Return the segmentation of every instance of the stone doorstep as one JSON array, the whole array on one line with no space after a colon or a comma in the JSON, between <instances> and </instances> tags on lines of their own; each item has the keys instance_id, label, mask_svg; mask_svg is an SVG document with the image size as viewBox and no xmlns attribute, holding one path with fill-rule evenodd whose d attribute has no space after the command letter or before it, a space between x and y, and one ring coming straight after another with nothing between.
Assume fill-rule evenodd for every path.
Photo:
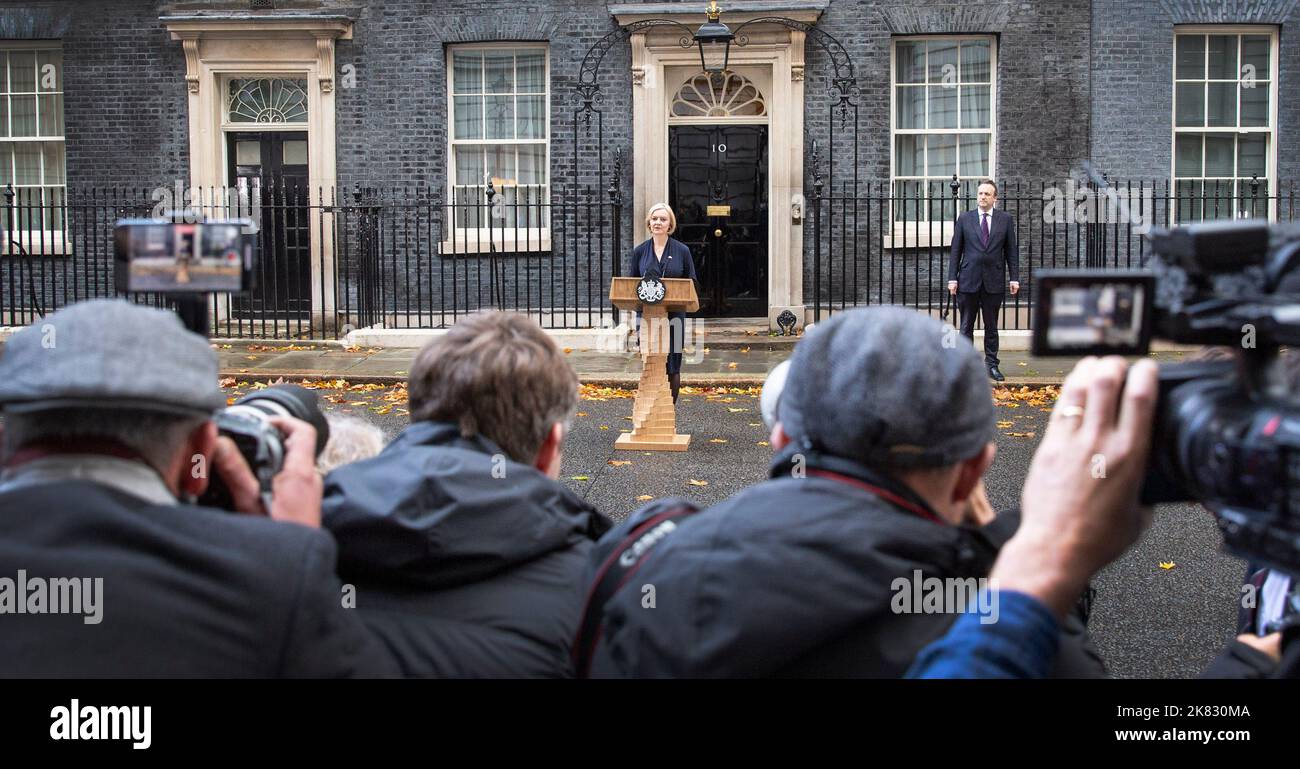
<instances>
[{"instance_id":1,"label":"stone doorstep","mask_svg":"<svg viewBox=\"0 0 1300 769\"><path fill-rule=\"evenodd\" d=\"M609 328L567 329L544 329L559 347L587 351L621 353L626 352L626 340L631 330L624 325ZM345 346L396 348L421 348L433 338L447 333L447 329L400 329L366 328L353 331L343 341Z\"/></svg>"}]
</instances>

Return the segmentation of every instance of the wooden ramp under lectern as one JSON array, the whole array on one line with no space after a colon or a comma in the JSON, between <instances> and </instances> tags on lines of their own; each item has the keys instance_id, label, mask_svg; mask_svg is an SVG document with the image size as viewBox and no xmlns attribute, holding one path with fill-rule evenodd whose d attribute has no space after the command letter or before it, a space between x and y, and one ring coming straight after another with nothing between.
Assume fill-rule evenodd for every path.
<instances>
[{"instance_id":1,"label":"wooden ramp under lectern","mask_svg":"<svg viewBox=\"0 0 1300 769\"><path fill-rule=\"evenodd\" d=\"M668 312L697 312L699 305L693 282L689 279L661 279L666 292L663 300L654 304L644 304L637 295L637 288L641 277L614 277L611 286L611 301L617 308L642 312L639 339L643 366L633 407L633 431L620 435L615 444L616 449L636 450L687 451L691 435L677 433L675 426L675 409L666 372L667 357L670 351L670 329ZM684 338L684 328L678 331Z\"/></svg>"}]
</instances>

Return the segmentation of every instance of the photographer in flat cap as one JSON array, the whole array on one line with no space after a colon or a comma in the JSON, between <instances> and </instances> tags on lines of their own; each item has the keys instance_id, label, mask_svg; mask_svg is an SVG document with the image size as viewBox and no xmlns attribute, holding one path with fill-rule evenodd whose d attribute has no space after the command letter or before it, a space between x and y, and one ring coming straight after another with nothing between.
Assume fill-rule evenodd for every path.
<instances>
[{"instance_id":1,"label":"photographer in flat cap","mask_svg":"<svg viewBox=\"0 0 1300 769\"><path fill-rule=\"evenodd\" d=\"M957 596L974 601L979 578L987 576L1000 547L1016 529L1016 516L1004 514L987 523L968 501L995 454L993 404L979 356L947 325L909 309L882 307L847 311L820 325L797 346L776 407L771 478L695 515L677 518L610 562L606 543L654 521L639 511L599 544L589 572L598 585L603 571L632 565L631 585L653 585L654 609L645 608L645 588L602 595L601 630L591 647L589 673L594 677L888 677L901 676L924 645L941 636L967 606ZM1105 669L1075 629L1058 654L1057 674L1072 677L1102 676ZM980 606L990 621L996 621L996 606Z\"/></svg>"},{"instance_id":2,"label":"photographer in flat cap","mask_svg":"<svg viewBox=\"0 0 1300 769\"><path fill-rule=\"evenodd\" d=\"M314 469L315 429L288 416L270 419L283 437L283 462L265 494L233 441L219 434L211 417L226 401L218 385L216 359L206 340L185 330L174 314L117 300L95 300L62 309L12 336L0 357L0 405L3 409L3 472L0 476L0 615L0 676L57 676L325 677L390 674L396 668L342 604L332 537L319 529L322 484ZM239 514L191 504L209 485L209 469L222 479Z\"/></svg>"}]
</instances>

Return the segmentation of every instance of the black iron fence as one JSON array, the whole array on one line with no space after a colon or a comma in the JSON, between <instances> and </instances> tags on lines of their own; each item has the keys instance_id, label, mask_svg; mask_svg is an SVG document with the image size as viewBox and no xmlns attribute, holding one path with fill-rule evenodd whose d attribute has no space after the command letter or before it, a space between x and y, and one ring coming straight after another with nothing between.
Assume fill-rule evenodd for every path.
<instances>
[{"instance_id":1,"label":"black iron fence","mask_svg":"<svg viewBox=\"0 0 1300 769\"><path fill-rule=\"evenodd\" d=\"M849 184L824 189L815 177L808 206L811 216L805 223L804 291L813 321L845 308L876 304L900 304L939 315L953 311L946 287L951 237L957 214L976 208L973 182L945 180L863 183L854 190ZM1143 236L1150 228L1234 218L1267 218L1277 222L1293 222L1297 216L1296 184L1287 182L1274 189L1257 179L1168 183L1145 181L1114 182L1104 189L1080 182L1000 184L997 207L1013 216L1018 240L1021 292L1005 296L1001 328L1029 329L1036 271L1045 268L1121 269L1145 266L1151 247Z\"/></svg>"},{"instance_id":2,"label":"black iron fence","mask_svg":"<svg viewBox=\"0 0 1300 769\"><path fill-rule=\"evenodd\" d=\"M616 311L606 302L610 277L618 273L622 253L622 204L617 192L588 189L552 194L546 187L457 189L448 203L426 188L305 188L268 179L252 179L230 188L70 189L55 196L39 189L6 188L0 214L0 326L22 325L68 304L90 298L115 296L113 227L122 218L170 217L174 221L238 217L251 218L259 247L254 289L243 295L220 295L210 301L210 323L214 337L332 340L360 328L444 328L466 313L488 308L524 312L547 328L611 326ZM128 295L132 300L166 307L165 295Z\"/></svg>"},{"instance_id":3,"label":"black iron fence","mask_svg":"<svg viewBox=\"0 0 1300 769\"><path fill-rule=\"evenodd\" d=\"M208 217L247 216L254 221L259 247L255 289L244 296L220 296L209 305L214 337L334 340L360 328L445 328L470 311L491 308L527 313L548 329L611 326L617 314L606 302L610 278L618 274L631 244L627 212L617 188L458 187L447 202L429 188L308 189L270 179L246 181L238 187L189 190L180 187L126 190L6 188L0 210L0 325L24 325L65 305L90 298L115 296L112 231L116 220L193 211ZM822 186L815 179L804 207L803 295L813 321L845 308L874 304L905 305L940 315L952 308L946 291L948 247L956 214L976 207L969 184L937 180ZM1068 182L1003 184L997 206L1014 217L1019 242L1022 291L1004 302L1002 328L1028 329L1036 271L1045 268L1121 268L1143 266L1151 250L1142 236L1146 228L1209 219L1264 217L1283 222L1296 220L1296 188L1290 181L1273 190L1259 179L1195 183L1123 182L1104 191ZM132 300L166 306L166 296L134 295Z\"/></svg>"}]
</instances>

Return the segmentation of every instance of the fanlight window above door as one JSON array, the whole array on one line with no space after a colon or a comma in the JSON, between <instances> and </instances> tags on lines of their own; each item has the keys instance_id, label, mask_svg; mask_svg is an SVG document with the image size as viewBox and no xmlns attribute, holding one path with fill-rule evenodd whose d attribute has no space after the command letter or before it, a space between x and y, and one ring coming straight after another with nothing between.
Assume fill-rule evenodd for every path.
<instances>
[{"instance_id":1,"label":"fanlight window above door","mask_svg":"<svg viewBox=\"0 0 1300 769\"><path fill-rule=\"evenodd\" d=\"M306 123L308 118L307 81L301 78L266 78L248 79L236 78L229 81L228 104L228 122L233 123L278 124L289 123Z\"/></svg>"},{"instance_id":2,"label":"fanlight window above door","mask_svg":"<svg viewBox=\"0 0 1300 769\"><path fill-rule=\"evenodd\" d=\"M712 118L765 116L766 112L764 97L750 80L734 72L727 71L716 77L704 72L699 73L683 84L673 99L671 115L675 117L705 117Z\"/></svg>"}]
</instances>

